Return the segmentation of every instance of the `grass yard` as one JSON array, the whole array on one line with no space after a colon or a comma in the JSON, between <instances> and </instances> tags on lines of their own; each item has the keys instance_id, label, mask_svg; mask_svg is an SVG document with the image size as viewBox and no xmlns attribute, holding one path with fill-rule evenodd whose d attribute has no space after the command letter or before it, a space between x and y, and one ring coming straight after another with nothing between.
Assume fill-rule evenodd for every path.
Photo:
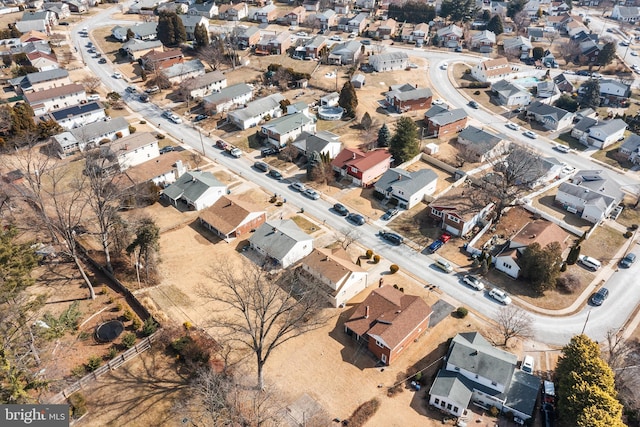
<instances>
[{"instance_id":1,"label":"grass yard","mask_svg":"<svg viewBox=\"0 0 640 427\"><path fill-rule=\"evenodd\" d=\"M620 141L608 147L604 150L599 150L594 153L591 157L613 167L620 168L626 171L634 166L632 162L627 159L627 156L623 155L618 152L618 148L622 145L624 141Z\"/></svg>"},{"instance_id":2,"label":"grass yard","mask_svg":"<svg viewBox=\"0 0 640 427\"><path fill-rule=\"evenodd\" d=\"M604 265L617 262L617 260L613 258L613 255L617 253L621 246L627 243L628 241L621 232L605 225L603 225L598 227L594 233L585 241L581 245L581 254L592 256L600 261Z\"/></svg>"},{"instance_id":3,"label":"grass yard","mask_svg":"<svg viewBox=\"0 0 640 427\"><path fill-rule=\"evenodd\" d=\"M579 140L571 136L570 132L566 132L559 135L559 136L554 140L560 144L569 146L572 149L579 151L584 151L587 147L580 143Z\"/></svg>"},{"instance_id":4,"label":"grass yard","mask_svg":"<svg viewBox=\"0 0 640 427\"><path fill-rule=\"evenodd\" d=\"M640 207L633 207L637 200L637 198L629 195L625 195L623 202L625 207L616 221L626 227L630 227L634 224L640 225Z\"/></svg>"}]
</instances>

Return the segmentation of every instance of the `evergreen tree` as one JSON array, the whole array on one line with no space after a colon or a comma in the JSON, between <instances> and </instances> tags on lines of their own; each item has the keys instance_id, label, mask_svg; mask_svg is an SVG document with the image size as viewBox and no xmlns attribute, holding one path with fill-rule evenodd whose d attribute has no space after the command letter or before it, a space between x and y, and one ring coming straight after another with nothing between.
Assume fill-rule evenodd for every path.
<instances>
[{"instance_id":1,"label":"evergreen tree","mask_svg":"<svg viewBox=\"0 0 640 427\"><path fill-rule=\"evenodd\" d=\"M615 42L607 42L603 47L598 56L598 65L603 66L609 65L616 57L616 46Z\"/></svg>"},{"instance_id":2,"label":"evergreen tree","mask_svg":"<svg viewBox=\"0 0 640 427\"><path fill-rule=\"evenodd\" d=\"M561 254L562 250L558 243L554 242L549 244L542 249L538 243L533 243L526 248L520 258L521 270L523 278L529 279L537 292L541 293L548 289L554 288L556 283L556 279L559 275L562 262Z\"/></svg>"},{"instance_id":3,"label":"evergreen tree","mask_svg":"<svg viewBox=\"0 0 640 427\"><path fill-rule=\"evenodd\" d=\"M420 151L420 146L418 138L418 128L411 118L403 116L398 121L396 124L396 130L390 142L390 152L394 159L395 164L398 165L416 156Z\"/></svg>"},{"instance_id":4,"label":"evergreen tree","mask_svg":"<svg viewBox=\"0 0 640 427\"><path fill-rule=\"evenodd\" d=\"M591 79L582 84L583 91L580 98L580 105L585 108L587 107L595 109L600 106L600 82L596 79Z\"/></svg>"},{"instance_id":5,"label":"evergreen tree","mask_svg":"<svg viewBox=\"0 0 640 427\"><path fill-rule=\"evenodd\" d=\"M507 16L513 19L516 15L524 9L524 7L528 1L529 0L512 0L508 2L507 7Z\"/></svg>"},{"instance_id":6,"label":"evergreen tree","mask_svg":"<svg viewBox=\"0 0 640 427\"><path fill-rule=\"evenodd\" d=\"M194 36L197 47L205 47L209 45L209 36L207 28L202 24L197 24L194 31Z\"/></svg>"},{"instance_id":7,"label":"evergreen tree","mask_svg":"<svg viewBox=\"0 0 640 427\"><path fill-rule=\"evenodd\" d=\"M576 245L572 246L565 262L569 265L574 265L577 261L580 253L581 247L580 245Z\"/></svg>"},{"instance_id":8,"label":"evergreen tree","mask_svg":"<svg viewBox=\"0 0 640 427\"><path fill-rule=\"evenodd\" d=\"M27 132L32 132L36 130L36 126L33 118L34 114L33 109L27 104L23 102L18 102L13 107L11 111L11 123L12 133L15 135L22 135Z\"/></svg>"},{"instance_id":9,"label":"evergreen tree","mask_svg":"<svg viewBox=\"0 0 640 427\"><path fill-rule=\"evenodd\" d=\"M340 93L339 102L338 102L341 107L345 109L345 116L351 118L355 117L358 101L356 93L354 88L350 81L346 81Z\"/></svg>"},{"instance_id":10,"label":"evergreen tree","mask_svg":"<svg viewBox=\"0 0 640 427\"><path fill-rule=\"evenodd\" d=\"M366 131L367 131L371 128L373 121L369 113L367 112L366 111L361 120L361 127Z\"/></svg>"},{"instance_id":11,"label":"evergreen tree","mask_svg":"<svg viewBox=\"0 0 640 427\"><path fill-rule=\"evenodd\" d=\"M187 41L187 36L185 28L183 23L181 19L177 14L173 14L173 18L174 34L175 44L179 45Z\"/></svg>"},{"instance_id":12,"label":"evergreen tree","mask_svg":"<svg viewBox=\"0 0 640 427\"><path fill-rule=\"evenodd\" d=\"M487 25L487 30L492 31L496 36L502 34L504 31L502 20L500 16L501 15L494 15L489 21Z\"/></svg>"},{"instance_id":13,"label":"evergreen tree","mask_svg":"<svg viewBox=\"0 0 640 427\"><path fill-rule=\"evenodd\" d=\"M441 5L440 16L446 19L448 19L454 22L469 22L474 18L478 10L475 3L475 0L443 0Z\"/></svg>"},{"instance_id":14,"label":"evergreen tree","mask_svg":"<svg viewBox=\"0 0 640 427\"><path fill-rule=\"evenodd\" d=\"M175 34L174 23L172 15L175 15L175 13L167 12L161 12L158 19L157 32L159 40L166 46L171 46L175 45Z\"/></svg>"},{"instance_id":15,"label":"evergreen tree","mask_svg":"<svg viewBox=\"0 0 640 427\"><path fill-rule=\"evenodd\" d=\"M391 138L391 134L389 129L386 124L383 124L378 133L377 143L379 147L388 147L390 144Z\"/></svg>"}]
</instances>

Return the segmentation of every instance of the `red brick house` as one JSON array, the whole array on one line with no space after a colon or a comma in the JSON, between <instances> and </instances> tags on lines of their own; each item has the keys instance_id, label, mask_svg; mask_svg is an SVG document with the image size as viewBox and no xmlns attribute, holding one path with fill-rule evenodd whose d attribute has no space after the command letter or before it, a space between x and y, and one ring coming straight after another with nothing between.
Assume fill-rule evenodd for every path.
<instances>
[{"instance_id":1,"label":"red brick house","mask_svg":"<svg viewBox=\"0 0 640 427\"><path fill-rule=\"evenodd\" d=\"M344 148L331 163L333 170L341 177L349 176L353 178L353 183L365 187L370 185L380 176L390 168L392 158L390 153L386 149L382 149L364 152L356 148Z\"/></svg>"},{"instance_id":2,"label":"red brick house","mask_svg":"<svg viewBox=\"0 0 640 427\"><path fill-rule=\"evenodd\" d=\"M429 216L439 222L441 227L453 236L465 236L481 221L485 219L495 205L481 197L473 197L477 195L475 191L468 187L454 187L444 194L440 196L430 203L427 211Z\"/></svg>"},{"instance_id":3,"label":"red brick house","mask_svg":"<svg viewBox=\"0 0 640 427\"><path fill-rule=\"evenodd\" d=\"M431 135L439 137L458 132L466 127L468 115L463 108L451 110L438 106L432 106L424 115L424 121L428 128L428 135Z\"/></svg>"},{"instance_id":4,"label":"red brick house","mask_svg":"<svg viewBox=\"0 0 640 427\"><path fill-rule=\"evenodd\" d=\"M266 212L258 207L232 196L222 196L211 206L200 213L199 220L204 227L226 241L236 238L248 236L251 230L255 230L261 225L266 222Z\"/></svg>"},{"instance_id":5,"label":"red brick house","mask_svg":"<svg viewBox=\"0 0 640 427\"><path fill-rule=\"evenodd\" d=\"M410 111L428 109L431 107L432 97L432 91L428 88L417 88L409 84L391 86L389 91L385 94L386 100L390 108L394 109L397 113L402 113Z\"/></svg>"},{"instance_id":6,"label":"red brick house","mask_svg":"<svg viewBox=\"0 0 640 427\"><path fill-rule=\"evenodd\" d=\"M184 56L181 49L172 49L165 51L153 49L145 54L140 58L141 64L145 69L150 71L163 69L171 67L173 65L184 62Z\"/></svg>"},{"instance_id":7,"label":"red brick house","mask_svg":"<svg viewBox=\"0 0 640 427\"><path fill-rule=\"evenodd\" d=\"M291 11L284 15L284 21L289 25L296 26L300 25L305 22L306 16L306 9L302 6L298 6L291 10Z\"/></svg>"},{"instance_id":8,"label":"red brick house","mask_svg":"<svg viewBox=\"0 0 640 427\"><path fill-rule=\"evenodd\" d=\"M386 365L390 365L401 353L405 349L422 334L426 332L432 311L423 299L418 296L407 295L401 291L390 286L384 286L372 291L369 295L356 309L353 314L345 323L345 333L357 341L366 341L368 350L379 360Z\"/></svg>"}]
</instances>

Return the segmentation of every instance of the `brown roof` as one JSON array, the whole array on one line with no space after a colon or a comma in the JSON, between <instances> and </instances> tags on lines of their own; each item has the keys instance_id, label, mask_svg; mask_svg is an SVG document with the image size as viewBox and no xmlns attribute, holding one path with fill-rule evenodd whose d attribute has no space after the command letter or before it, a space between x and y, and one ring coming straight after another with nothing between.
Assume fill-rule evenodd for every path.
<instances>
[{"instance_id":1,"label":"brown roof","mask_svg":"<svg viewBox=\"0 0 640 427\"><path fill-rule=\"evenodd\" d=\"M315 249L301 261L312 270L321 274L332 282L337 283L349 273L358 272L365 272L365 270L352 262L349 258L347 253L342 248L330 249L323 248L319 249Z\"/></svg>"},{"instance_id":2,"label":"brown roof","mask_svg":"<svg viewBox=\"0 0 640 427\"><path fill-rule=\"evenodd\" d=\"M454 187L429 204L429 207L455 214L463 220L466 221L472 218L488 205L489 201L480 192L473 188L461 186L462 187Z\"/></svg>"},{"instance_id":3,"label":"brown roof","mask_svg":"<svg viewBox=\"0 0 640 427\"><path fill-rule=\"evenodd\" d=\"M550 243L555 242L560 243L563 248L566 247L565 242L569 235L560 227L554 223L544 220L537 220L526 224L516 235L511 238L511 247L524 247L534 243L539 243L542 248L543 248Z\"/></svg>"},{"instance_id":4,"label":"brown roof","mask_svg":"<svg viewBox=\"0 0 640 427\"><path fill-rule=\"evenodd\" d=\"M352 166L361 171L365 171L385 161L390 161L391 155L386 149L383 149L365 152L356 148L344 148L332 162L332 166L339 168L343 168L345 166Z\"/></svg>"},{"instance_id":5,"label":"brown roof","mask_svg":"<svg viewBox=\"0 0 640 427\"><path fill-rule=\"evenodd\" d=\"M384 286L372 291L368 297L358 306L353 314L344 325L360 336L369 335L381 340L387 347L393 350L422 322L430 316L432 312L431 308L418 296L407 295L391 286ZM369 316L365 318L368 307Z\"/></svg>"},{"instance_id":6,"label":"brown roof","mask_svg":"<svg viewBox=\"0 0 640 427\"><path fill-rule=\"evenodd\" d=\"M20 37L20 41L24 43L28 40L35 39L44 40L48 40L48 36L46 34L36 30L31 30L24 34Z\"/></svg>"},{"instance_id":7,"label":"brown roof","mask_svg":"<svg viewBox=\"0 0 640 427\"><path fill-rule=\"evenodd\" d=\"M248 202L241 200L236 197L227 195L220 197L213 205L201 212L199 218L220 232L226 234L233 232L246 218L250 213L263 213L265 211L259 207Z\"/></svg>"},{"instance_id":8,"label":"brown roof","mask_svg":"<svg viewBox=\"0 0 640 427\"><path fill-rule=\"evenodd\" d=\"M79 93L85 91L84 87L80 84L72 84L70 85L66 85L55 87L50 89L33 92L25 94L24 93L24 97L30 105L58 97L64 95L69 95Z\"/></svg>"},{"instance_id":9,"label":"brown roof","mask_svg":"<svg viewBox=\"0 0 640 427\"><path fill-rule=\"evenodd\" d=\"M136 166L128 168L124 173L119 176L123 177L115 181L121 181L123 185L128 186L135 184L143 183L148 181L167 172L172 169L178 160L182 160L182 156L180 152L170 152Z\"/></svg>"},{"instance_id":10,"label":"brown roof","mask_svg":"<svg viewBox=\"0 0 640 427\"><path fill-rule=\"evenodd\" d=\"M183 58L183 54L181 49L170 49L166 51L157 50L153 49L145 54L140 58L154 62L178 57Z\"/></svg>"}]
</instances>

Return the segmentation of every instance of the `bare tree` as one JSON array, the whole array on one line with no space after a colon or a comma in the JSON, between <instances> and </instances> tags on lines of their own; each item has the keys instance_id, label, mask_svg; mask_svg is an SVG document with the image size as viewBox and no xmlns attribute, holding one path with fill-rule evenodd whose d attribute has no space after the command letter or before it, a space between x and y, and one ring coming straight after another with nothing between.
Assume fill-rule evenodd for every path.
<instances>
[{"instance_id":1,"label":"bare tree","mask_svg":"<svg viewBox=\"0 0 640 427\"><path fill-rule=\"evenodd\" d=\"M606 339L603 350L603 358L608 364L614 372L616 388L623 398L624 402L631 402L636 400L636 405L640 404L637 400L640 396L636 396L636 391L640 389L640 357L640 348L635 342L635 344L623 338L623 331L610 329L606 334Z\"/></svg>"},{"instance_id":2,"label":"bare tree","mask_svg":"<svg viewBox=\"0 0 640 427\"><path fill-rule=\"evenodd\" d=\"M220 65L224 59L224 46L223 42L218 36L212 37L211 41L209 45L198 50L197 57L209 65L212 71L217 70Z\"/></svg>"},{"instance_id":3,"label":"bare tree","mask_svg":"<svg viewBox=\"0 0 640 427\"><path fill-rule=\"evenodd\" d=\"M533 333L533 327L532 329L533 320L525 311L515 306L512 305L501 307L498 311L496 319L498 326L498 332L503 340L502 345L505 347L512 338L519 338L523 339L531 337Z\"/></svg>"},{"instance_id":4,"label":"bare tree","mask_svg":"<svg viewBox=\"0 0 640 427\"><path fill-rule=\"evenodd\" d=\"M359 240L361 236L360 232L354 228L350 227L345 227L340 231L335 233L335 239L341 246L346 251L350 245Z\"/></svg>"},{"instance_id":5,"label":"bare tree","mask_svg":"<svg viewBox=\"0 0 640 427\"><path fill-rule=\"evenodd\" d=\"M545 37L548 42L549 40L549 48L550 50L555 40L557 40L560 36L560 34L556 31L549 31L545 33Z\"/></svg>"},{"instance_id":6,"label":"bare tree","mask_svg":"<svg viewBox=\"0 0 640 427\"><path fill-rule=\"evenodd\" d=\"M561 43L558 47L558 52L561 57L565 60L566 64L576 61L576 59L580 54L580 49L579 44L572 41L566 41L568 42Z\"/></svg>"},{"instance_id":7,"label":"bare tree","mask_svg":"<svg viewBox=\"0 0 640 427\"><path fill-rule=\"evenodd\" d=\"M57 46L57 47L61 46L62 42L66 40L66 35L65 35L61 33L53 33L49 36L49 40L53 46Z\"/></svg>"},{"instance_id":8,"label":"bare tree","mask_svg":"<svg viewBox=\"0 0 640 427\"><path fill-rule=\"evenodd\" d=\"M322 326L324 322L320 309L327 302L319 293L320 286L301 277L298 272L286 270L277 277L273 277L260 266L248 263L239 268L228 263L220 263L213 268L209 276L212 283L199 289L201 296L207 300L220 304L224 309L212 321L212 326L216 326L225 331L230 344L237 344L252 351L256 361L258 390L264 389L264 368L272 352L282 344L303 334Z\"/></svg>"},{"instance_id":9,"label":"bare tree","mask_svg":"<svg viewBox=\"0 0 640 427\"><path fill-rule=\"evenodd\" d=\"M524 11L520 11L514 16L512 20L516 27L518 31L518 33L522 32L528 25L530 20L526 12Z\"/></svg>"},{"instance_id":10,"label":"bare tree","mask_svg":"<svg viewBox=\"0 0 640 427\"><path fill-rule=\"evenodd\" d=\"M87 92L94 93L96 93L97 89L101 85L101 81L100 77L93 75L89 75L82 79L81 83L82 83Z\"/></svg>"}]
</instances>

